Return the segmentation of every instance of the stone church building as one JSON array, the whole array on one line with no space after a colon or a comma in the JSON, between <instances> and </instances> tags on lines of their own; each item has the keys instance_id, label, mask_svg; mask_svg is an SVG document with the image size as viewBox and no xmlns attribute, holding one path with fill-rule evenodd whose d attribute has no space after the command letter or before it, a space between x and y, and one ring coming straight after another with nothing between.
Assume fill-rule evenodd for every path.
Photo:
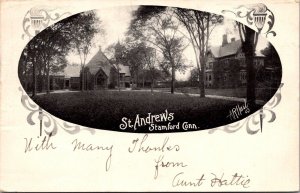
<instances>
[{"instance_id":1,"label":"stone church building","mask_svg":"<svg viewBox=\"0 0 300 193\"><path fill-rule=\"evenodd\" d=\"M115 65L117 64L111 64L110 62L103 52L102 52L100 48L99 51L92 58L87 64L84 69L80 74L81 78L83 75L84 81L84 88L88 90L94 90L101 89L114 88L118 87L118 81L121 81L120 82L120 87L123 88L127 87L129 88L131 84L131 76L130 72L129 67L121 64ZM118 80L118 74L119 72L120 79ZM82 80L82 78L79 79Z\"/></svg>"}]
</instances>

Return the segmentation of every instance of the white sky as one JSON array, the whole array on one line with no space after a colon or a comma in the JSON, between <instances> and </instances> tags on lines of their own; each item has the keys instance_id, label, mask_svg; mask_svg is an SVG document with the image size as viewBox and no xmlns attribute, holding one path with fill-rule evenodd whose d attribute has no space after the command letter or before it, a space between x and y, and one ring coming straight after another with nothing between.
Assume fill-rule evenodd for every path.
<instances>
[{"instance_id":1,"label":"white sky","mask_svg":"<svg viewBox=\"0 0 300 193\"><path fill-rule=\"evenodd\" d=\"M119 7L107 8L99 10L97 10L97 15L99 16L103 23L102 23L104 28L106 32L106 36L104 39L102 36L103 41L101 41L101 43L103 50L109 45L118 41L118 39L122 40L125 36L124 36L126 31L129 26L131 19L131 15L132 11L136 10L138 6L122 6L124 7Z\"/></svg>"},{"instance_id":2,"label":"white sky","mask_svg":"<svg viewBox=\"0 0 300 193\"><path fill-rule=\"evenodd\" d=\"M98 9L96 12L102 22L102 25L106 33L105 37L101 36L95 37L95 47L92 48L90 53L87 59L87 62L94 56L99 49L99 45L103 51L106 47L113 43L115 43L119 40L121 41L126 36L124 36L130 23L132 11L136 10L138 6L124 6L122 7L115 7L102 9ZM227 33L228 39L228 43L233 36L236 40L240 39L239 36L238 31L234 29L233 21L225 18L223 24L215 27L211 35L209 42L210 46L220 46L222 43L222 36ZM184 53L188 61L192 61L196 68L195 60L195 56L192 48L188 47ZM266 47L268 42L264 37L260 37L258 41L257 48L256 50L259 51ZM190 75L189 71L192 69L187 69L184 74L176 73L176 80L186 80ZM73 55L75 54L71 54L67 57L70 63L80 63L79 56Z\"/></svg>"},{"instance_id":3,"label":"white sky","mask_svg":"<svg viewBox=\"0 0 300 193\"><path fill-rule=\"evenodd\" d=\"M96 13L99 17L102 22L102 28L103 26L105 32L105 36L101 35L96 36L94 40L96 46L92 48L88 57L87 58L87 62L96 54L99 49L99 45L101 47L102 51L107 47L113 43L116 43L119 39L121 40L123 39L131 20L131 12L137 9L137 6L123 6L119 7L115 7L100 9L97 10ZM80 57L73 54L68 55L68 61L71 63L80 63Z\"/></svg>"}]
</instances>

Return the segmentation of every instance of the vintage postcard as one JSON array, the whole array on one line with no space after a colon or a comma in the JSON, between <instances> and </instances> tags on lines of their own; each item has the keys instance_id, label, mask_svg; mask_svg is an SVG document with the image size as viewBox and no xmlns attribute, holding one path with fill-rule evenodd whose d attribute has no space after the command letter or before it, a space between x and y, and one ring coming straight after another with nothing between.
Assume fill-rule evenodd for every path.
<instances>
[{"instance_id":1,"label":"vintage postcard","mask_svg":"<svg viewBox=\"0 0 300 193\"><path fill-rule=\"evenodd\" d=\"M295 0L232 1L211 0L166 1L160 0L123 1L119 0L85 1L34 1L9 0L1 2L0 114L0 191L9 191L194 191L198 192L237 191L299 191L299 2Z\"/></svg>"}]
</instances>

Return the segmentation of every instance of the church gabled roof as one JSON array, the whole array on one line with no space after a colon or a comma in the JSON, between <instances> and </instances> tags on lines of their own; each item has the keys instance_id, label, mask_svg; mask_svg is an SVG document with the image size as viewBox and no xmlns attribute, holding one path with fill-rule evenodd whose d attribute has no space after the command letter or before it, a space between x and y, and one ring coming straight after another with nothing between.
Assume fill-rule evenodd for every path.
<instances>
[{"instance_id":1,"label":"church gabled roof","mask_svg":"<svg viewBox=\"0 0 300 193\"><path fill-rule=\"evenodd\" d=\"M86 67L88 67L91 74L95 75L99 70L101 68L106 75L109 76L111 67L113 67L109 61L108 59L103 52L99 49L99 50L92 58L87 64Z\"/></svg>"}]
</instances>

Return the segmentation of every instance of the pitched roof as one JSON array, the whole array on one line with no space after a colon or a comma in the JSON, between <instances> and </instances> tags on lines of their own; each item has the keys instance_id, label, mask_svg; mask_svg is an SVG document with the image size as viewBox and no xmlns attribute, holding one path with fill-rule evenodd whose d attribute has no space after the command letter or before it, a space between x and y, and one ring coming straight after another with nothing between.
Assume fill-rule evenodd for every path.
<instances>
[{"instance_id":1,"label":"pitched roof","mask_svg":"<svg viewBox=\"0 0 300 193\"><path fill-rule=\"evenodd\" d=\"M129 66L124 66L126 65L119 64L120 73L124 73L126 77L127 76L131 76L130 70Z\"/></svg>"},{"instance_id":2,"label":"pitched roof","mask_svg":"<svg viewBox=\"0 0 300 193\"><path fill-rule=\"evenodd\" d=\"M63 70L56 72L51 72L51 70L49 74L53 76L64 76L66 78L75 77L79 77L80 75L80 65L76 64L69 64L71 65L67 65Z\"/></svg>"},{"instance_id":3,"label":"pitched roof","mask_svg":"<svg viewBox=\"0 0 300 193\"><path fill-rule=\"evenodd\" d=\"M241 40L235 40L237 41L233 41L223 46L211 47L210 50L213 55L215 58L219 58L232 55L237 54L237 53L241 47ZM259 51L255 51L255 56L258 57L266 57Z\"/></svg>"},{"instance_id":4,"label":"pitched roof","mask_svg":"<svg viewBox=\"0 0 300 193\"><path fill-rule=\"evenodd\" d=\"M86 67L88 67L91 74L95 75L99 70L101 68L106 75L109 76L110 72L110 70L112 66L109 61L107 57L105 55L100 49L87 64Z\"/></svg>"},{"instance_id":5,"label":"pitched roof","mask_svg":"<svg viewBox=\"0 0 300 193\"><path fill-rule=\"evenodd\" d=\"M80 75L80 65L67 65L65 69L64 70L64 74L66 78L73 77L79 77Z\"/></svg>"},{"instance_id":6,"label":"pitched roof","mask_svg":"<svg viewBox=\"0 0 300 193\"><path fill-rule=\"evenodd\" d=\"M261 53L261 51L256 51L255 54L256 57L267 57Z\"/></svg>"},{"instance_id":7,"label":"pitched roof","mask_svg":"<svg viewBox=\"0 0 300 193\"><path fill-rule=\"evenodd\" d=\"M212 46L210 50L214 57L218 58L227 56L236 54L241 47L241 40L238 40L231 42L223 46L213 47Z\"/></svg>"},{"instance_id":8,"label":"pitched roof","mask_svg":"<svg viewBox=\"0 0 300 193\"><path fill-rule=\"evenodd\" d=\"M50 70L49 75L54 76L65 76L64 72L63 71L53 72L52 73Z\"/></svg>"}]
</instances>

